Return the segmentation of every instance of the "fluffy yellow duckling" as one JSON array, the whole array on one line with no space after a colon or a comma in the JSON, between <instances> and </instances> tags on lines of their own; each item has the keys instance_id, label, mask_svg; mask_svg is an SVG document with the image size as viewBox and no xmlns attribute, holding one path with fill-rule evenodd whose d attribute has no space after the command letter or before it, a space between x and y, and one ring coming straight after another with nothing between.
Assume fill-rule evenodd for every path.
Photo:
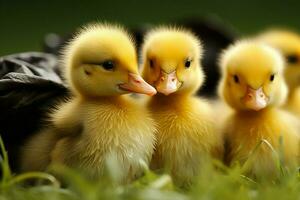
<instances>
[{"instance_id":1,"label":"fluffy yellow duckling","mask_svg":"<svg viewBox=\"0 0 300 200\"><path fill-rule=\"evenodd\" d=\"M220 64L222 72L222 78L219 87L219 93L226 103L232 107L235 111L228 118L224 130L226 145L226 161L231 164L237 161L244 164L249 157L247 164L248 173L258 177L262 175L266 176L276 174L276 169L272 153L272 147L277 151L283 147L284 159L287 166L294 166L298 161L299 157L299 122L294 116L278 108L285 101L288 90L283 78L284 65L284 61L280 53L270 47L260 43L245 41L237 43L226 50L222 56ZM263 140L268 142L258 145ZM281 137L283 144L279 145Z\"/></svg>"},{"instance_id":2,"label":"fluffy yellow duckling","mask_svg":"<svg viewBox=\"0 0 300 200\"><path fill-rule=\"evenodd\" d=\"M44 170L49 164L58 163L82 170L92 177L100 177L103 173L106 159L113 155L121 172L121 182L128 182L143 172L140 164L140 159L149 164L153 152L155 137L155 125L146 108L140 105L124 94L132 92L154 95L157 91L142 79L138 72L136 51L130 36L119 26L96 24L84 28L70 43L64 52L63 61L66 69L65 75L74 96L68 101L59 105L56 111L51 115L52 125L31 138L24 149L24 155L22 156L23 170Z\"/></svg>"},{"instance_id":3,"label":"fluffy yellow duckling","mask_svg":"<svg viewBox=\"0 0 300 200\"><path fill-rule=\"evenodd\" d=\"M300 59L300 35L294 32L286 30L270 30L258 35L258 39L268 44L277 49L284 55L286 62L285 76L287 84L289 88L289 93L287 101L285 108L294 113L300 117Z\"/></svg>"},{"instance_id":4,"label":"fluffy yellow duckling","mask_svg":"<svg viewBox=\"0 0 300 200\"><path fill-rule=\"evenodd\" d=\"M212 153L216 155L221 153L222 148L221 141L216 132L211 107L205 100L195 97L194 94L202 84L204 80L204 75L200 65L202 49L200 41L191 33L184 30L173 28L166 28L162 27L154 30L147 34L142 50L143 70L143 78L149 83L156 88L158 94L152 97L148 103L148 107L152 112L154 118L158 125L156 149L151 163L151 167L156 170L161 169L169 170L176 185L185 187L189 185L197 174L200 168L202 158Z\"/></svg>"}]
</instances>

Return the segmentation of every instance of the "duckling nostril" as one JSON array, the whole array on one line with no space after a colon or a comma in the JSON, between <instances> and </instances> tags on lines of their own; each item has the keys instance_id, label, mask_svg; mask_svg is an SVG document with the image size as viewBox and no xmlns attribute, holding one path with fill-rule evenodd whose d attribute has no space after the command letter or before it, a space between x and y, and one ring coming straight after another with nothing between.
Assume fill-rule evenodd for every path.
<instances>
[{"instance_id":1,"label":"duckling nostril","mask_svg":"<svg viewBox=\"0 0 300 200\"><path fill-rule=\"evenodd\" d=\"M174 82L175 80L175 78L171 78L173 79L170 81Z\"/></svg>"},{"instance_id":2,"label":"duckling nostril","mask_svg":"<svg viewBox=\"0 0 300 200\"><path fill-rule=\"evenodd\" d=\"M135 83L141 83L141 81L139 80L134 80Z\"/></svg>"},{"instance_id":3,"label":"duckling nostril","mask_svg":"<svg viewBox=\"0 0 300 200\"><path fill-rule=\"evenodd\" d=\"M161 77L160 80L163 81L166 79L163 77Z\"/></svg>"}]
</instances>

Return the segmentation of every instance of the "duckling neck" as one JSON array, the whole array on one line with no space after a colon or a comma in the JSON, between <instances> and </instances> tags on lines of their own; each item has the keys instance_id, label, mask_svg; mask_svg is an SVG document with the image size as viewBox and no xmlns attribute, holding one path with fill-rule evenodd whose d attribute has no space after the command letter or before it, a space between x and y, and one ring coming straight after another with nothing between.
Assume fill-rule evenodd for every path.
<instances>
[{"instance_id":1,"label":"duckling neck","mask_svg":"<svg viewBox=\"0 0 300 200\"><path fill-rule=\"evenodd\" d=\"M80 100L78 101L85 102L95 102L100 103L100 102L104 103L117 104L124 101L125 98L124 95L118 95L114 96L104 96L94 97L78 96L76 97Z\"/></svg>"},{"instance_id":2,"label":"duckling neck","mask_svg":"<svg viewBox=\"0 0 300 200\"><path fill-rule=\"evenodd\" d=\"M269 114L269 113L274 111L275 110L277 109L273 107L269 107L265 108L259 111L249 110L242 110L234 112L239 116L242 116L255 117L264 115Z\"/></svg>"},{"instance_id":3,"label":"duckling neck","mask_svg":"<svg viewBox=\"0 0 300 200\"><path fill-rule=\"evenodd\" d=\"M175 93L171 93L173 94L166 95L159 93L158 93L150 99L149 104L152 105L158 105L168 107L177 107L181 105L182 105L182 103L189 99L190 95L186 95Z\"/></svg>"}]
</instances>

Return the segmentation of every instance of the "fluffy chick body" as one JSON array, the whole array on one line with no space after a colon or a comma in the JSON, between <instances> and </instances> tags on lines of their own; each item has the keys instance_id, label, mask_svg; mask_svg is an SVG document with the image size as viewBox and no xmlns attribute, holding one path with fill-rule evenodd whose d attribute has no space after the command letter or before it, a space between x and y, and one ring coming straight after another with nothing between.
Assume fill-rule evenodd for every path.
<instances>
[{"instance_id":1,"label":"fluffy chick body","mask_svg":"<svg viewBox=\"0 0 300 200\"><path fill-rule=\"evenodd\" d=\"M283 156L283 161L286 166L292 167L296 167L298 163L299 153L299 132L300 128L298 120L288 112L275 108L271 108L257 113L237 112L228 117L223 131L225 136L226 144L227 150L226 148L227 155L225 155L225 162L228 164L233 164L237 162L244 164L248 162L244 169L248 173L252 176L257 177L271 177L279 173L277 162L281 159L279 155ZM274 156L273 148L278 154ZM269 144L262 142L263 140L268 142Z\"/></svg>"},{"instance_id":2,"label":"fluffy chick body","mask_svg":"<svg viewBox=\"0 0 300 200\"><path fill-rule=\"evenodd\" d=\"M201 99L192 97L163 97L159 98L155 97L148 104L150 110L152 111L153 117L158 127L158 131L156 135L157 139L157 143L151 164L153 170L162 169L169 170L175 183L180 186L189 185L198 174L201 167L207 160L211 154L215 156L220 156L222 149L221 141L219 140L213 119L212 111L209 104L205 101ZM173 101L170 101L170 98L177 98Z\"/></svg>"},{"instance_id":3,"label":"fluffy chick body","mask_svg":"<svg viewBox=\"0 0 300 200\"><path fill-rule=\"evenodd\" d=\"M51 116L52 125L39 133L28 141L24 149L23 162L23 170L44 170L51 164L62 164L82 171L94 178L101 177L105 170L106 162L110 159L114 159L115 164L120 170L120 182L127 182L139 176L142 172L141 160L148 164L152 156L155 139L154 133L155 125L147 109L133 101L129 96L120 94L128 93L127 88L123 91L120 84L126 85L132 75L137 76L137 64L134 47L126 33L121 28L108 25L95 25L87 28L77 36L67 49L64 59L67 68L66 75L74 95L70 100L58 106ZM134 79L136 83L149 89L148 86L155 90L140 79Z\"/></svg>"},{"instance_id":4,"label":"fluffy chick body","mask_svg":"<svg viewBox=\"0 0 300 200\"><path fill-rule=\"evenodd\" d=\"M203 99L194 97L195 91L199 88L203 81L204 77L200 64L201 46L197 38L187 31L168 28L160 28L149 33L145 41L143 48L143 76L147 82L156 87L159 93L150 99L148 103L148 107L152 113L154 119L157 124L157 142L154 155L151 164L152 169L158 170L164 169L170 172L175 183L179 186L186 186L190 184L198 173L202 165L211 154L220 155L222 150L221 139L217 132L210 105ZM163 86L174 83L167 91L168 86ZM164 84L167 79L172 82ZM186 62L191 60L190 67ZM170 89L173 92L169 93Z\"/></svg>"},{"instance_id":5,"label":"fluffy chick body","mask_svg":"<svg viewBox=\"0 0 300 200\"><path fill-rule=\"evenodd\" d=\"M235 110L226 120L223 131L226 143L225 156L226 162L230 165L238 162L244 165L246 172L256 177L263 177L276 175L279 171L277 167L277 163L280 158L278 157L282 152L284 164L290 167L295 167L299 160L299 129L300 131L299 121L291 114L280 109L279 106L284 103L287 93L287 88L284 81L283 74L283 60L280 54L270 47L262 44L248 41L243 41L234 45L224 52L221 59L221 66L223 75L219 87L219 92L227 104L228 104ZM267 103L253 106L249 105L249 101L252 101L254 89L257 95L255 98L262 100L266 99ZM277 153L277 157L274 156L274 149Z\"/></svg>"}]
</instances>

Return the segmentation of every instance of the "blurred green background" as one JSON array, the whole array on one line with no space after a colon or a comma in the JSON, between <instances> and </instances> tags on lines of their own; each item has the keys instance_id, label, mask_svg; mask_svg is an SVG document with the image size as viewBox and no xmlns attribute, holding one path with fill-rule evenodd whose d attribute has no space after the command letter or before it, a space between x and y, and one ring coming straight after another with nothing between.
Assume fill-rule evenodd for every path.
<instances>
[{"instance_id":1,"label":"blurred green background","mask_svg":"<svg viewBox=\"0 0 300 200\"><path fill-rule=\"evenodd\" d=\"M269 26L284 26L299 30L300 28L300 0L254 0L250 1L232 0L216 1L218 0L153 0L148 1L138 0L109 0L105 1L101 0L71 1L57 0L47 1L23 0L0 0L0 56L23 51L41 50L42 41L46 33L53 32L61 34L66 34L72 32L79 26L90 21L101 20L111 21L121 23L131 27L145 23L163 24L184 18L199 16L210 16L219 18L227 24L232 26L239 32L243 34L249 34L254 33Z\"/></svg>"}]
</instances>

